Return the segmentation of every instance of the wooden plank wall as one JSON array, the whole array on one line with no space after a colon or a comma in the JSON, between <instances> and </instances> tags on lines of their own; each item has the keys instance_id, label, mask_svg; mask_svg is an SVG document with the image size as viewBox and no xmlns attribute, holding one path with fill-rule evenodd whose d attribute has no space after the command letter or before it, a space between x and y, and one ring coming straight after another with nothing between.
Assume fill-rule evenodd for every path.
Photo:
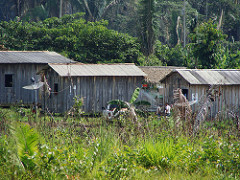
<instances>
[{"instance_id":1,"label":"wooden plank wall","mask_svg":"<svg viewBox=\"0 0 240 180\"><path fill-rule=\"evenodd\" d=\"M215 101L211 102L211 107L210 109L211 113L211 117L215 117L215 115L219 112L228 113L226 114L233 113L240 113L239 108L240 110L240 87L235 85L223 85L217 87L218 91L218 92L215 96ZM202 100L206 92L209 88L209 86L205 85L206 86L200 85L192 85L191 88L191 93L198 93L198 99L199 99L198 103L194 104L192 107L194 111L197 111L198 110L200 105L202 104L203 100Z\"/></svg>"},{"instance_id":2,"label":"wooden plank wall","mask_svg":"<svg viewBox=\"0 0 240 180\"><path fill-rule=\"evenodd\" d=\"M213 119L218 112L231 113L231 111L235 113L240 113L240 86L236 85L223 85L217 87L218 92L215 97L215 101L211 103L210 111L210 115ZM174 103L173 94L173 90L177 89L178 88L185 89L189 89L189 94L188 99L189 101L193 101L192 96L192 94L197 94L198 98L198 102L194 104L191 106L193 111L194 112L198 111L200 107L203 103L203 99L206 93L210 86L208 85L191 85L182 78L177 74L173 74L173 75L167 78L163 84L165 85L164 94L164 103L168 102L168 103L172 104Z\"/></svg>"},{"instance_id":3,"label":"wooden plank wall","mask_svg":"<svg viewBox=\"0 0 240 180\"><path fill-rule=\"evenodd\" d=\"M185 89L189 89L189 83L186 82L179 74L175 73L173 75L168 77L163 84L165 85L164 96L163 100L165 105L165 103L173 104L174 102L173 91L177 89L178 88ZM190 93L189 94L190 96Z\"/></svg>"},{"instance_id":4,"label":"wooden plank wall","mask_svg":"<svg viewBox=\"0 0 240 180\"><path fill-rule=\"evenodd\" d=\"M21 88L24 86L30 85L32 83L30 79L33 77L37 80L41 77L35 74L45 65L37 64L0 64L0 105L5 106L14 105L21 102L26 105L30 105L34 103L35 99L34 95L34 91L28 90ZM13 76L13 87L5 87L5 74L12 74Z\"/></svg>"},{"instance_id":5,"label":"wooden plank wall","mask_svg":"<svg viewBox=\"0 0 240 180\"><path fill-rule=\"evenodd\" d=\"M53 112L64 112L70 109L74 102L73 101L74 96L76 95L83 99L84 103L83 107L83 111L88 112L101 112L103 107L105 107L110 100L117 99L128 101L130 100L132 94L137 87L141 87L141 83L144 77L70 77L72 78L66 77L60 77L53 71L46 75L49 84L53 92L54 88L54 83L58 83L59 88L59 92L56 96L51 92L51 96L47 98L47 107ZM76 91L72 90L75 85L76 87Z\"/></svg>"}]
</instances>

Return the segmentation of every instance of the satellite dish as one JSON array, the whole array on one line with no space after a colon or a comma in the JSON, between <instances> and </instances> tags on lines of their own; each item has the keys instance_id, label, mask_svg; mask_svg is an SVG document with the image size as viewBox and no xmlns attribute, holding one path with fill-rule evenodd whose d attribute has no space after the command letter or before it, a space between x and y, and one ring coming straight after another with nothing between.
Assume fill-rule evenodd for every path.
<instances>
[{"instance_id":1,"label":"satellite dish","mask_svg":"<svg viewBox=\"0 0 240 180\"><path fill-rule=\"evenodd\" d=\"M35 90L38 89L44 85L44 82L40 82L26 86L22 87L25 89L31 90Z\"/></svg>"},{"instance_id":2,"label":"satellite dish","mask_svg":"<svg viewBox=\"0 0 240 180\"><path fill-rule=\"evenodd\" d=\"M33 84L35 82L35 78L33 77L30 79Z\"/></svg>"}]
</instances>

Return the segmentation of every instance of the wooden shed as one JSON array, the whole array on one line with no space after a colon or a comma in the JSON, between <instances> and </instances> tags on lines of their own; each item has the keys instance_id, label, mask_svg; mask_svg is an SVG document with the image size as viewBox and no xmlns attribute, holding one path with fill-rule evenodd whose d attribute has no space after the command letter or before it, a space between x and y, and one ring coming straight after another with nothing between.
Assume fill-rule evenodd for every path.
<instances>
[{"instance_id":1,"label":"wooden shed","mask_svg":"<svg viewBox=\"0 0 240 180\"><path fill-rule=\"evenodd\" d=\"M24 89L22 87L32 84L31 78L34 78L37 83L40 77L36 73L49 63L66 63L75 62L71 60L54 52L42 51L0 51L0 106L8 106L13 105L20 102L26 105L29 105L33 103L35 99L33 91Z\"/></svg>"},{"instance_id":2,"label":"wooden shed","mask_svg":"<svg viewBox=\"0 0 240 180\"><path fill-rule=\"evenodd\" d=\"M136 87L140 87L146 75L143 71L133 64L79 64L49 64L47 68L42 71L42 75L46 77L47 82L51 89L51 95L47 99L45 103L48 109L53 112L64 112L70 109L74 102L73 99L76 95L77 96L83 99L83 112L101 112L103 107L105 107L110 100L117 99L129 101Z\"/></svg>"},{"instance_id":3,"label":"wooden shed","mask_svg":"<svg viewBox=\"0 0 240 180\"><path fill-rule=\"evenodd\" d=\"M239 114L240 104L240 70L232 69L177 69L174 70L164 78L160 82L164 84L164 103L169 102L167 103L173 104L174 102L173 95L173 91L177 89L177 88L181 88L183 93L189 101L196 102L192 106L193 111L198 111L203 99L210 87L214 85L216 87L214 97L214 101L212 101L210 110L213 117L217 112L224 111L232 111Z\"/></svg>"},{"instance_id":4,"label":"wooden shed","mask_svg":"<svg viewBox=\"0 0 240 180\"><path fill-rule=\"evenodd\" d=\"M150 106L149 111L156 111L156 110L159 105L162 106L163 106L163 96L164 90L163 86L160 82L160 80L167 76L172 70L177 68L182 69L186 69L186 67L166 66L139 66L140 69L147 75L145 79L146 79L146 87L143 87L139 97L139 99L144 100L145 100L151 103L151 108Z\"/></svg>"}]
</instances>

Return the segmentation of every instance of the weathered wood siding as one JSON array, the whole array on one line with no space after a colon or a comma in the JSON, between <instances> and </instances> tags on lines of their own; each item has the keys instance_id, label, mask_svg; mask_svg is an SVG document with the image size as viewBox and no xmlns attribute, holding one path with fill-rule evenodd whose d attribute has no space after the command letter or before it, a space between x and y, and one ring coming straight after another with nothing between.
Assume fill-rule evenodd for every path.
<instances>
[{"instance_id":1,"label":"weathered wood siding","mask_svg":"<svg viewBox=\"0 0 240 180\"><path fill-rule=\"evenodd\" d=\"M188 89L188 97L187 97L189 101L194 101L193 96L197 97L198 101L194 104L191 106L193 111L194 112L198 111L203 101L203 99L206 94L206 93L210 86L208 85L191 85L178 74L174 73L173 75L167 78L163 84L165 85L164 96L164 103L168 102L168 103L172 104L174 103L173 94L173 90L177 89L178 88L184 89ZM225 112L229 112L231 111L240 113L240 86L234 85L222 85L218 87L218 92L215 96L215 101L211 103L210 112L210 116L213 117L220 111Z\"/></svg>"},{"instance_id":2,"label":"weathered wood siding","mask_svg":"<svg viewBox=\"0 0 240 180\"><path fill-rule=\"evenodd\" d=\"M30 79L34 77L37 81L40 77L36 75L36 71L37 72L45 65L41 64L0 64L0 105L5 106L13 105L21 102L26 105L30 105L30 104L34 103L35 100L34 91L28 90L21 88L24 86L30 85L32 83ZM13 86L11 87L5 87L5 75L7 74L11 74L13 78Z\"/></svg>"},{"instance_id":3,"label":"weathered wood siding","mask_svg":"<svg viewBox=\"0 0 240 180\"><path fill-rule=\"evenodd\" d=\"M115 99L121 99L119 100L129 101L136 87L140 87L142 81L144 77L70 77L60 77L57 73L52 70L50 70L46 76L48 83L52 90L51 96L47 98L46 102L47 102L46 106L53 112L64 112L69 109L70 109L74 102L73 99L75 95L83 99L84 103L83 107L83 111L88 112L102 112L102 107L106 107L108 101ZM54 85L56 82L58 85L59 91L57 94L53 93L54 89ZM74 91L74 85L77 88Z\"/></svg>"},{"instance_id":4,"label":"weathered wood siding","mask_svg":"<svg viewBox=\"0 0 240 180\"><path fill-rule=\"evenodd\" d=\"M185 89L189 89L190 86L189 83L184 80L178 73L174 73L173 75L168 77L163 84L165 85L164 91L164 95L163 100L164 98L164 104L167 103L172 104L174 103L173 92L175 90L178 88Z\"/></svg>"},{"instance_id":5,"label":"weathered wood siding","mask_svg":"<svg viewBox=\"0 0 240 180\"><path fill-rule=\"evenodd\" d=\"M217 88L218 90L218 92L216 93L214 98L215 100L211 102L210 112L210 116L213 117L219 112L235 112L239 113L240 105L240 90L239 86L234 85L222 85ZM197 111L201 105L203 101L203 99L206 93L209 88L209 86L205 85L191 85L190 90L191 94L197 94L198 96L198 101L196 104L192 105L192 109L195 111ZM192 97L188 100L192 101L193 100Z\"/></svg>"}]
</instances>

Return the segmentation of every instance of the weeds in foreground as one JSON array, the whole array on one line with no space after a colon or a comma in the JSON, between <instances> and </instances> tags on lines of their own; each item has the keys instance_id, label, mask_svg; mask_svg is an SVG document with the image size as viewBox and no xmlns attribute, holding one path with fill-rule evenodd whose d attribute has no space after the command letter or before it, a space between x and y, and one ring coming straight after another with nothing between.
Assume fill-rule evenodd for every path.
<instances>
[{"instance_id":1,"label":"weeds in foreground","mask_svg":"<svg viewBox=\"0 0 240 180\"><path fill-rule=\"evenodd\" d=\"M0 175L6 179L117 179L222 179L240 179L240 145L238 136L238 132L229 120L223 123L217 125L215 121L207 122L204 124L202 129L196 137L188 137L180 128L179 130L174 126L173 119L160 118L152 116L147 118L138 119L141 125L138 129L131 120L124 119L121 127L115 121L111 124L106 123L100 118L75 118L63 119L63 117L54 117L54 124L50 123L53 120L46 115L44 122L42 117L38 117L38 121L34 122L36 118L21 117L21 122L18 120L19 112L7 109L1 109L1 117L5 120L4 128L1 129L0 148ZM27 109L28 116L33 116Z\"/></svg>"}]
</instances>

